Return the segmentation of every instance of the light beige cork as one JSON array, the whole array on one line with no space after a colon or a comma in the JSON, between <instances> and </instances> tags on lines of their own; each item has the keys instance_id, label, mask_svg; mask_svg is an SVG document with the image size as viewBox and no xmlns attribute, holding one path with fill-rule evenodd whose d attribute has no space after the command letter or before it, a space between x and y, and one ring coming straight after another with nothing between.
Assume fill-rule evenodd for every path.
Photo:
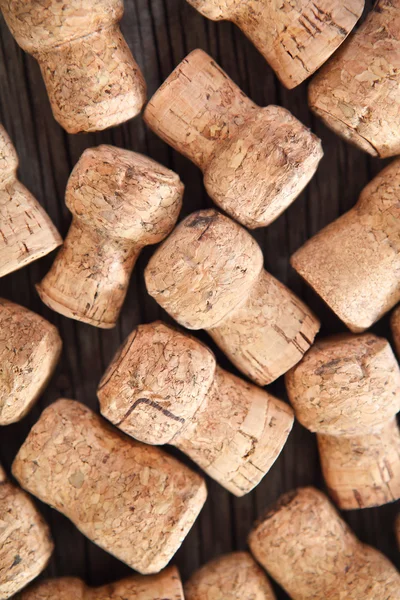
<instances>
[{"instance_id":1,"label":"light beige cork","mask_svg":"<svg viewBox=\"0 0 400 600\"><path fill-rule=\"evenodd\" d=\"M249 228L256 228L270 224L293 202L314 175L323 153L320 140L313 134L288 111L280 106L260 107L253 103L214 61L211 57L201 50L195 50L182 61L151 99L144 112L144 119L151 129L165 141L195 163L203 172L206 190L215 203L232 217Z\"/></svg>"},{"instance_id":2,"label":"light beige cork","mask_svg":"<svg viewBox=\"0 0 400 600\"><path fill-rule=\"evenodd\" d=\"M391 562L377 550L359 541L323 493L310 487L296 490L281 497L275 506L269 509L250 534L249 541L250 548L256 559L285 590L293 600L397 600L400 596L400 575Z\"/></svg>"},{"instance_id":3,"label":"light beige cork","mask_svg":"<svg viewBox=\"0 0 400 600\"><path fill-rule=\"evenodd\" d=\"M400 99L398 90L400 85L400 0L378 0L365 21L336 54L316 76L309 87L309 103L312 110L334 131L348 141L374 156L383 158L400 154Z\"/></svg>"},{"instance_id":4,"label":"light beige cork","mask_svg":"<svg viewBox=\"0 0 400 600\"><path fill-rule=\"evenodd\" d=\"M53 550L53 545L50 534L49 528L27 494L17 487L7 481L5 473L0 465L0 600L4 600L10 598L34 579L45 569Z\"/></svg>"},{"instance_id":5,"label":"light beige cork","mask_svg":"<svg viewBox=\"0 0 400 600\"><path fill-rule=\"evenodd\" d=\"M4 276L25 266L47 254L62 243L62 239L46 213L34 197L17 178L18 157L14 147L4 128L0 124L0 277Z\"/></svg>"},{"instance_id":6,"label":"light beige cork","mask_svg":"<svg viewBox=\"0 0 400 600\"><path fill-rule=\"evenodd\" d=\"M146 99L146 85L141 72L119 28L119 22L122 17L124 8L123 0L49 0L45 2L36 0L0 0L0 7L7 23L18 44L38 60L47 90L54 117L68 133L102 130L119 124L139 114Z\"/></svg>"},{"instance_id":7,"label":"light beige cork","mask_svg":"<svg viewBox=\"0 0 400 600\"><path fill-rule=\"evenodd\" d=\"M352 332L361 332L368 328L400 301L400 281L397 274L400 269L400 212L399 197L400 175L400 159L396 159L382 171L364 188L356 205L349 211L330 224L305 243L291 258L291 264L297 271L347 326Z\"/></svg>"},{"instance_id":8,"label":"light beige cork","mask_svg":"<svg viewBox=\"0 0 400 600\"><path fill-rule=\"evenodd\" d=\"M272 382L298 362L311 345L319 328L319 322L310 310L287 288L263 269L263 257L260 247L249 233L233 221L215 210L203 210L192 214L179 224L168 238L156 251L149 262L145 272L147 290L164 309L182 325L190 329L205 329L238 369L262 386Z\"/></svg>"},{"instance_id":9,"label":"light beige cork","mask_svg":"<svg viewBox=\"0 0 400 600\"><path fill-rule=\"evenodd\" d=\"M33 428L14 461L13 474L24 488L66 516L94 543L141 573L156 573L166 566L180 546L201 510L207 495L205 483L201 477L161 450L135 441L123 435L86 407L78 402L62 399L48 407Z\"/></svg>"},{"instance_id":10,"label":"light beige cork","mask_svg":"<svg viewBox=\"0 0 400 600\"><path fill-rule=\"evenodd\" d=\"M167 236L175 224L181 208L184 187L177 174L143 155L107 145L85 150L70 176L66 191L66 204L74 216L66 239L47 275L37 287L40 297L49 307L65 316L102 328L110 328L115 326L125 298L133 268L142 248L150 244L156 244Z\"/></svg>"},{"instance_id":11,"label":"light beige cork","mask_svg":"<svg viewBox=\"0 0 400 600\"><path fill-rule=\"evenodd\" d=\"M111 584L98 588L88 588L81 579L67 577L44 581L30 588L18 595L15 600L184 600L182 585L178 571L175 567L171 567L157 575L147 576L132 576Z\"/></svg>"},{"instance_id":12,"label":"light beige cork","mask_svg":"<svg viewBox=\"0 0 400 600\"><path fill-rule=\"evenodd\" d=\"M322 470L330 493L341 509L348 510L382 505L400 498L400 434L395 415L400 409L400 370L389 343L384 339L371 334L358 335L346 334L317 341L299 364L286 374L286 383L288 394L298 420L306 427L317 434Z\"/></svg>"},{"instance_id":13,"label":"light beige cork","mask_svg":"<svg viewBox=\"0 0 400 600\"><path fill-rule=\"evenodd\" d=\"M292 89L301 83L319 68L343 42L351 31L360 17L364 7L364 0L317 0L313 2L306 0L293 1L289 0L261 0L189 0L187 1L203 15L215 21L228 20L236 24L253 43L270 65L280 80L287 88Z\"/></svg>"},{"instance_id":14,"label":"light beige cork","mask_svg":"<svg viewBox=\"0 0 400 600\"><path fill-rule=\"evenodd\" d=\"M40 396L53 373L61 354L62 342L56 327L40 316L21 306L0 298L0 425L8 425L18 421L26 415Z\"/></svg>"},{"instance_id":15,"label":"light beige cork","mask_svg":"<svg viewBox=\"0 0 400 600\"><path fill-rule=\"evenodd\" d=\"M208 474L236 496L242 496L252 490L269 470L282 450L293 425L293 413L289 406L267 392L236 377L219 367L211 350L194 338L158 321L135 329L119 350L102 378L98 390L101 414L129 435L145 443L154 444L172 444L187 454Z\"/></svg>"},{"instance_id":16,"label":"light beige cork","mask_svg":"<svg viewBox=\"0 0 400 600\"><path fill-rule=\"evenodd\" d=\"M265 574L247 552L237 552L222 556L209 562L193 574L184 587L185 600L275 600L275 595Z\"/></svg>"}]
</instances>

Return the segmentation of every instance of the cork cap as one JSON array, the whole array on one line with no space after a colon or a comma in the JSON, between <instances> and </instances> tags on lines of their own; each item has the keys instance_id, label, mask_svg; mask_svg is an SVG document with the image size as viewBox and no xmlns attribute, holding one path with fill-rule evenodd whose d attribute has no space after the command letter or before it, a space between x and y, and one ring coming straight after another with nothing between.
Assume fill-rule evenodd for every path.
<instances>
[{"instance_id":1,"label":"cork cap","mask_svg":"<svg viewBox=\"0 0 400 600\"><path fill-rule=\"evenodd\" d=\"M211 209L195 212L179 224L169 237L155 253L149 262L145 272L145 278L148 291L165 310L181 324L190 329L208 328L216 325L248 296L250 290L263 269L263 258L261 250L256 242L247 231L217 211Z\"/></svg>"},{"instance_id":2,"label":"cork cap","mask_svg":"<svg viewBox=\"0 0 400 600\"><path fill-rule=\"evenodd\" d=\"M7 133L2 125L0 125L0 185L15 174L18 167L18 157L15 149Z\"/></svg>"},{"instance_id":3,"label":"cork cap","mask_svg":"<svg viewBox=\"0 0 400 600\"><path fill-rule=\"evenodd\" d=\"M216 21L226 19L232 19L237 11L240 10L238 3L238 0L188 0L190 4L200 12L203 16Z\"/></svg>"},{"instance_id":4,"label":"cork cap","mask_svg":"<svg viewBox=\"0 0 400 600\"><path fill-rule=\"evenodd\" d=\"M299 364L286 374L286 383L289 397L299 421L310 430L331 435L353 435L373 430L380 427L393 417L400 409L400 370L389 343L384 339L371 334L357 335L345 334L317 341Z\"/></svg>"}]
</instances>

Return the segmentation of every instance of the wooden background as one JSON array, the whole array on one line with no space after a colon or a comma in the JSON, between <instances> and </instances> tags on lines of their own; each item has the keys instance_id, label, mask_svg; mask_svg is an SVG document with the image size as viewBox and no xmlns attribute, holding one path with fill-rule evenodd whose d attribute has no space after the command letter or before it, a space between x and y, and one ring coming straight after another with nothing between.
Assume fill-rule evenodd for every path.
<instances>
[{"instance_id":1,"label":"wooden background","mask_svg":"<svg viewBox=\"0 0 400 600\"><path fill-rule=\"evenodd\" d=\"M353 205L363 187L386 164L347 145L324 127L308 110L306 83L290 92L283 88L261 56L237 28L227 22L215 23L206 20L183 0L126 0L122 29L148 83L149 97L190 50L199 47L208 52L258 105L278 104L285 106L322 138L325 156L312 182L290 208L271 226L254 232L264 251L266 268L303 298L323 320L322 334L345 330L343 326L291 269L288 258L304 241ZM186 186L182 217L197 209L212 206L203 188L200 171L147 130L140 117L112 130L95 134L70 136L54 122L37 62L19 49L0 16L0 118L15 143L20 159L20 178L44 206L63 236L67 233L71 217L64 204L64 192L69 173L85 148L102 143L109 143L147 154L179 173ZM74 398L97 410L96 389L102 374L118 346L137 324L168 317L146 293L142 272L153 250L149 248L143 252L135 270L119 323L114 330L105 331L61 317L43 306L33 286L42 278L52 263L52 255L2 279L0 283L0 294L43 315L59 327L64 343L62 359L47 391L28 417L18 424L0 429L0 460L9 471L12 460L43 408L59 397ZM241 499L235 498L212 480L208 480L209 498L198 520L175 558L185 579L202 563L222 553L246 548L246 537L256 517L281 494L297 486L312 484L323 487L314 435L296 424L281 455L267 476L254 492ZM49 576L74 575L84 577L89 584L99 585L129 573L129 569L85 539L67 519L42 504L41 508L51 527L57 547L45 575ZM345 517L362 540L379 548L394 561L399 560L392 528L398 504L379 508L345 513ZM374 328L375 332L390 336L387 316ZM282 378L270 388L284 398ZM215 351L222 366L235 370L219 352ZM279 598L287 598L277 587ZM367 10L371 8L372 0L367 0Z\"/></svg>"}]
</instances>

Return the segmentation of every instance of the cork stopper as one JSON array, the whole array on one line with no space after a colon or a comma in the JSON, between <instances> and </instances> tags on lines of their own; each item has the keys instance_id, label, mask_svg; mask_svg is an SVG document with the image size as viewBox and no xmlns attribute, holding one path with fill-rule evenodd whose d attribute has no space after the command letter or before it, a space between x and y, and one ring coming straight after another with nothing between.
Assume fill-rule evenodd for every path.
<instances>
[{"instance_id":1,"label":"cork stopper","mask_svg":"<svg viewBox=\"0 0 400 600\"><path fill-rule=\"evenodd\" d=\"M400 409L400 369L388 342L370 333L359 336L347 334L318 341L299 364L286 374L287 391L297 418L308 429L317 433L322 468L329 491L340 507L347 510L381 505L400 498L400 435L396 420L396 414Z\"/></svg>"},{"instance_id":2,"label":"cork stopper","mask_svg":"<svg viewBox=\"0 0 400 600\"><path fill-rule=\"evenodd\" d=\"M49 528L34 505L30 497L17 487L8 482L4 471L0 464L0 598L4 600L11 597L33 580L45 569L53 550L53 543L51 539Z\"/></svg>"},{"instance_id":3,"label":"cork stopper","mask_svg":"<svg viewBox=\"0 0 400 600\"><path fill-rule=\"evenodd\" d=\"M24 488L68 517L85 536L105 550L141 573L156 573L166 566L180 546L194 522L206 499L206 487L202 478L161 450L129 439L110 426L86 406L71 400L60 400L46 408L28 436L13 464L13 474Z\"/></svg>"},{"instance_id":4,"label":"cork stopper","mask_svg":"<svg viewBox=\"0 0 400 600\"><path fill-rule=\"evenodd\" d=\"M85 150L70 176L66 191L66 203L74 217L66 239L49 272L37 287L40 297L49 307L66 316L102 328L110 328L115 326L125 298L131 274L141 249L147 245L157 243L166 237L173 227L179 215L184 187L177 174L143 155L111 146L103 145Z\"/></svg>"},{"instance_id":5,"label":"cork stopper","mask_svg":"<svg viewBox=\"0 0 400 600\"><path fill-rule=\"evenodd\" d=\"M400 0L378 0L360 28L316 76L309 87L309 103L311 108L328 126L345 139L371 155L383 158L398 155L400 151L400 133L398 129L400 105L398 91L400 83Z\"/></svg>"},{"instance_id":6,"label":"cork stopper","mask_svg":"<svg viewBox=\"0 0 400 600\"><path fill-rule=\"evenodd\" d=\"M278 3L271 0L260 2L256 0L188 0L189 3L206 17L216 21L224 19L231 21L241 28L274 70L283 85L290 89L300 84L319 68L343 42L354 27L364 8L364 0L320 0L311 4L308 0L301 0L295 3L285 0Z\"/></svg>"},{"instance_id":7,"label":"cork stopper","mask_svg":"<svg viewBox=\"0 0 400 600\"><path fill-rule=\"evenodd\" d=\"M62 243L62 239L48 216L34 197L17 179L18 157L15 149L4 128L0 124L0 215L1 219L0 228L0 278L25 266L47 254Z\"/></svg>"},{"instance_id":8,"label":"cork stopper","mask_svg":"<svg viewBox=\"0 0 400 600\"><path fill-rule=\"evenodd\" d=\"M10 2L2 1L0 5L5 19L18 44L38 60L47 90L55 119L69 133L100 130L117 125L137 115L141 110L146 98L146 85L141 72L118 26L123 14L123 0L50 0L45 3L34 0L14 0Z\"/></svg>"},{"instance_id":9,"label":"cork stopper","mask_svg":"<svg viewBox=\"0 0 400 600\"><path fill-rule=\"evenodd\" d=\"M128 338L118 352L100 382L98 394L102 414L127 434L145 443L175 445L190 456L209 475L238 497L246 494L258 484L270 468L283 448L293 424L293 413L287 405L265 391L234 376L218 367L211 351L196 339L160 322L139 326Z\"/></svg>"},{"instance_id":10,"label":"cork stopper","mask_svg":"<svg viewBox=\"0 0 400 600\"><path fill-rule=\"evenodd\" d=\"M281 375L299 361L310 346L319 328L319 322L308 308L289 290L263 269L263 258L260 248L249 233L229 218L214 210L203 210L192 214L179 224L168 238L157 250L149 262L145 272L147 290L166 311L182 325L190 329L206 329L214 340L241 371L260 385L266 385Z\"/></svg>"},{"instance_id":11,"label":"cork stopper","mask_svg":"<svg viewBox=\"0 0 400 600\"><path fill-rule=\"evenodd\" d=\"M191 160L202 169L207 192L217 205L242 224L250 228L256 228L270 224L293 202L314 175L323 153L320 140L284 108L273 106L261 108L254 104L212 59L201 50L195 50L182 61L151 99L145 110L144 119L151 129L165 141Z\"/></svg>"},{"instance_id":12,"label":"cork stopper","mask_svg":"<svg viewBox=\"0 0 400 600\"><path fill-rule=\"evenodd\" d=\"M24 591L15 600L118 600L184 600L182 585L178 571L175 567L171 567L157 575L147 576L132 576L117 582L97 588L88 588L80 579L68 577L44 581Z\"/></svg>"},{"instance_id":13,"label":"cork stopper","mask_svg":"<svg viewBox=\"0 0 400 600\"><path fill-rule=\"evenodd\" d=\"M339 515L323 493L310 487L296 490L281 497L275 506L270 509L254 528L249 537L249 544L254 557L286 591L293 600L337 600L344 598L351 600L394 600L400 596L400 574L386 557L375 549L360 542Z\"/></svg>"},{"instance_id":14,"label":"cork stopper","mask_svg":"<svg viewBox=\"0 0 400 600\"><path fill-rule=\"evenodd\" d=\"M196 572L191 577L184 587L186 600L242 600L246 599L257 600L275 600L275 595L265 574L247 552L236 552L219 557L209 562Z\"/></svg>"},{"instance_id":15,"label":"cork stopper","mask_svg":"<svg viewBox=\"0 0 400 600\"><path fill-rule=\"evenodd\" d=\"M8 425L18 421L26 415L43 392L57 365L62 350L62 342L56 327L38 315L21 306L0 298L0 425Z\"/></svg>"},{"instance_id":16,"label":"cork stopper","mask_svg":"<svg viewBox=\"0 0 400 600\"><path fill-rule=\"evenodd\" d=\"M400 159L396 159L376 176L363 190L355 207L322 230L309 240L291 257L291 264L296 270L349 328L353 332L363 331L369 327L400 301L400 285L396 274L400 268L400 213L398 201L398 191L400 184Z\"/></svg>"}]
</instances>

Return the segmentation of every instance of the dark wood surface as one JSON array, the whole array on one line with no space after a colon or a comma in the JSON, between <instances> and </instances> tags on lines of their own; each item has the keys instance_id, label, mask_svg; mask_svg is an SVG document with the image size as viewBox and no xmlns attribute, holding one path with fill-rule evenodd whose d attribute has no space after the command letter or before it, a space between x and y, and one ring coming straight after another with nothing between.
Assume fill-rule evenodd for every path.
<instances>
[{"instance_id":1,"label":"dark wood surface","mask_svg":"<svg viewBox=\"0 0 400 600\"><path fill-rule=\"evenodd\" d=\"M353 205L363 187L386 164L347 145L324 127L307 109L306 83L290 92L283 88L261 56L237 28L227 22L215 23L206 20L183 0L126 0L122 29L135 57L142 68L148 84L149 97L187 53L198 46L213 57L254 101L261 105L273 103L285 106L322 138L325 156L315 177L305 191L271 227L255 231L255 236L264 250L266 268L303 298L323 320L322 335L346 329L290 268L289 257L304 241ZM68 175L84 149L105 142L144 153L178 172L186 185L182 217L197 209L212 205L203 188L200 171L147 130L139 117L117 128L96 134L71 136L66 134L53 119L37 62L16 45L4 22L0 19L0 118L16 145L20 159L20 178L40 201L65 237L70 221L70 215L64 204L64 193ZM59 397L74 398L97 410L96 389L102 373L121 342L137 324L160 318L170 320L146 293L142 272L153 249L143 251L135 270L119 323L114 330L104 331L62 317L43 306L33 286L42 278L52 263L52 255L2 279L0 283L0 294L41 314L59 327L64 343L62 359L48 389L31 413L21 423L0 429L0 460L9 471L12 460L43 408ZM246 548L246 537L256 517L282 493L298 486L311 484L323 487L316 445L314 437L297 423L283 452L269 473L255 491L241 499L235 498L208 478L209 498L198 520L175 558L185 579L202 563L222 553ZM74 575L84 577L89 584L98 585L127 574L129 569L86 540L67 519L42 504L42 510L51 526L56 545L55 553L45 574L49 576ZM362 540L379 548L394 561L399 560L392 526L399 506L389 505L381 508L344 513L345 517ZM207 337L199 334L214 349L221 365L235 371ZM387 316L373 330L390 337ZM274 393L285 397L283 382L279 380L271 388ZM277 588L279 599L288 597Z\"/></svg>"}]
</instances>

